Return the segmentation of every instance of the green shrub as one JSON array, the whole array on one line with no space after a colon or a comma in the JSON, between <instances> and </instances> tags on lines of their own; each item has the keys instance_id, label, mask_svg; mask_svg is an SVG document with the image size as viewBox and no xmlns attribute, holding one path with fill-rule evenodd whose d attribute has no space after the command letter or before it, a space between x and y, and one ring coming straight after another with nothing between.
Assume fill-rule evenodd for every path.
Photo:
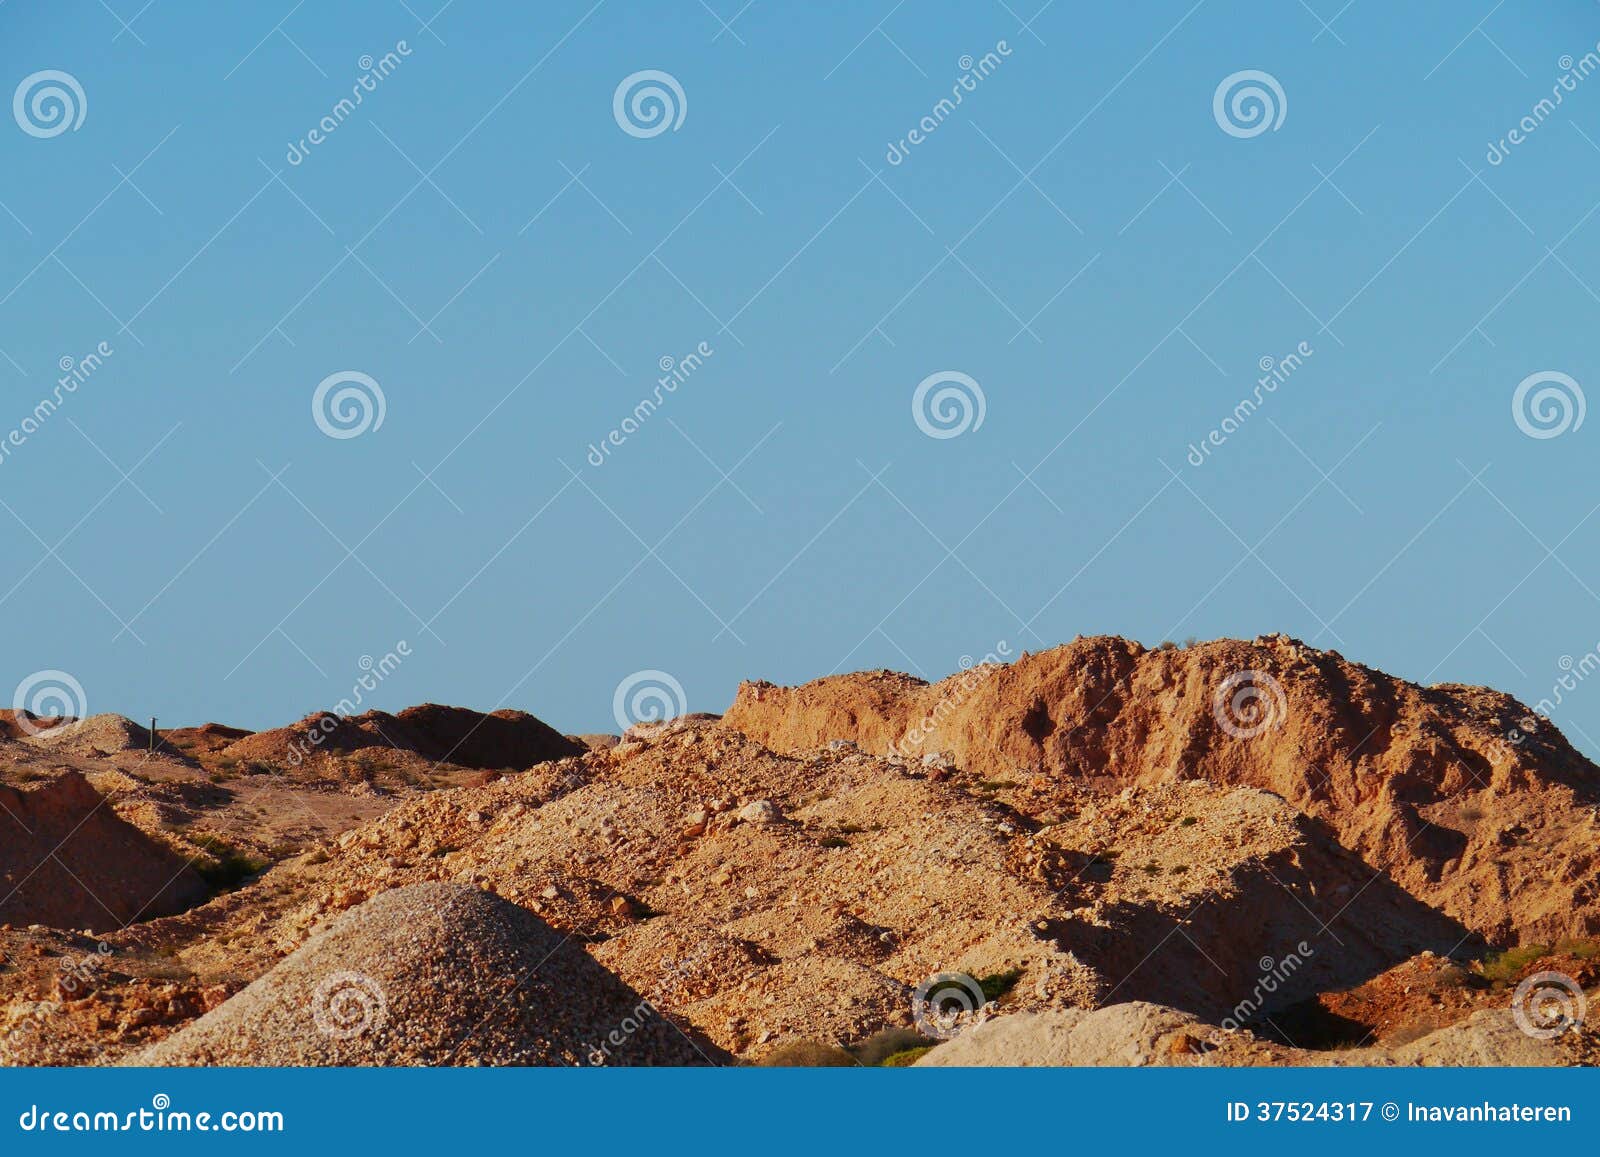
<instances>
[{"instance_id":1,"label":"green shrub","mask_svg":"<svg viewBox=\"0 0 1600 1157\"><path fill-rule=\"evenodd\" d=\"M913 1064L916 1060L930 1052L934 1046L924 1045L893 1054L881 1061L881 1067L907 1067Z\"/></svg>"},{"instance_id":2,"label":"green shrub","mask_svg":"<svg viewBox=\"0 0 1600 1157\"><path fill-rule=\"evenodd\" d=\"M1508 982L1514 979L1529 965L1549 954L1549 946L1540 944L1515 947L1486 957L1479 965L1479 972L1488 980L1499 983Z\"/></svg>"},{"instance_id":3,"label":"green shrub","mask_svg":"<svg viewBox=\"0 0 1600 1157\"><path fill-rule=\"evenodd\" d=\"M985 998L986 1003L996 1002L1011 991L1023 974L1021 969L1012 969L976 978Z\"/></svg>"}]
</instances>

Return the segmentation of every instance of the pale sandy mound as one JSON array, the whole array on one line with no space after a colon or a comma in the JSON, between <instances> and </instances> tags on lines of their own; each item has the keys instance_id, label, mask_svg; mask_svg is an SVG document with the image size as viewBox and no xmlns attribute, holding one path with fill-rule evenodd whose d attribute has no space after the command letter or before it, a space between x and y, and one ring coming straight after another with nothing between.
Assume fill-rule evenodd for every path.
<instances>
[{"instance_id":1,"label":"pale sandy mound","mask_svg":"<svg viewBox=\"0 0 1600 1157\"><path fill-rule=\"evenodd\" d=\"M806 752L840 739L914 763L947 764L976 780L1004 784L999 797L1034 816L1058 811L1071 784L1146 785L1188 778L1267 789L1331 826L1342 842L1422 899L1496 941L1600 933L1600 898L1587 884L1598 866L1600 770L1571 747L1556 728L1510 697L1480 687L1414 685L1280 635L1151 650L1121 638L1088 638L1003 665L979 666L934 685L888 672L835 676L793 688L747 682L724 718L726 725L781 750Z\"/></svg>"},{"instance_id":2,"label":"pale sandy mound","mask_svg":"<svg viewBox=\"0 0 1600 1157\"><path fill-rule=\"evenodd\" d=\"M104 712L78 721L63 723L20 740L28 745L46 750L81 755L103 755L132 750L143 751L151 747L151 732L125 716Z\"/></svg>"},{"instance_id":3,"label":"pale sandy mound","mask_svg":"<svg viewBox=\"0 0 1600 1157\"><path fill-rule=\"evenodd\" d=\"M1256 1040L1247 1032L1225 1032L1176 1010L1148 1002L1130 1002L1092 1010L1061 1009L996 1017L967 1029L913 1062L919 1067L1152 1066L1441 1066L1548 1067L1573 1064L1585 1042L1580 1032L1544 1039L1523 1032L1510 1009L1481 1010L1465 1021L1399 1047L1317 1051L1289 1048Z\"/></svg>"},{"instance_id":4,"label":"pale sandy mound","mask_svg":"<svg viewBox=\"0 0 1600 1157\"><path fill-rule=\"evenodd\" d=\"M30 791L0 786L0 922L108 930L136 921L180 912L206 898L206 883L176 855L121 818L80 773L68 772Z\"/></svg>"},{"instance_id":5,"label":"pale sandy mound","mask_svg":"<svg viewBox=\"0 0 1600 1157\"><path fill-rule=\"evenodd\" d=\"M1206 1027L1192 1016L1159 1005L1143 1002L1130 1002L1093 1010L1063 1009L998 1017L971 1027L914 1062L919 1067L957 1067L1002 1066L1017 1067L1194 1065L1196 1053L1192 1051Z\"/></svg>"},{"instance_id":6,"label":"pale sandy mound","mask_svg":"<svg viewBox=\"0 0 1600 1157\"><path fill-rule=\"evenodd\" d=\"M539 919L510 903L475 888L423 883L387 892L346 914L233 998L179 1032L131 1059L141 1065L584 1065L697 1065L726 1060L716 1048L692 1041L640 996Z\"/></svg>"}]
</instances>

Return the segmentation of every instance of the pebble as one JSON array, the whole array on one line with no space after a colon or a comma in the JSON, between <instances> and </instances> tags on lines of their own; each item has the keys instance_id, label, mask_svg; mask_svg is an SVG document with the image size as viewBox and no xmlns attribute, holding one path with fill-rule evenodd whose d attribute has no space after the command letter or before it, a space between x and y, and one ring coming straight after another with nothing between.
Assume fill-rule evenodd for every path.
<instances>
[{"instance_id":1,"label":"pebble","mask_svg":"<svg viewBox=\"0 0 1600 1157\"><path fill-rule=\"evenodd\" d=\"M776 824L782 819L782 812L771 800L755 800L741 808L738 814L739 819L746 822L756 824Z\"/></svg>"}]
</instances>

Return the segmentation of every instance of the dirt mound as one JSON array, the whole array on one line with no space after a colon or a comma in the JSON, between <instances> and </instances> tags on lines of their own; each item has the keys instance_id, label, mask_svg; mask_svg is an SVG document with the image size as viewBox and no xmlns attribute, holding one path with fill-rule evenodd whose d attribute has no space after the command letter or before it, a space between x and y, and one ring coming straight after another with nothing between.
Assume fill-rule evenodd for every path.
<instances>
[{"instance_id":1,"label":"dirt mound","mask_svg":"<svg viewBox=\"0 0 1600 1157\"><path fill-rule=\"evenodd\" d=\"M24 738L64 724L74 722L70 717L58 716L38 716L25 710L19 711L7 708L0 710L0 739L11 739Z\"/></svg>"},{"instance_id":2,"label":"dirt mound","mask_svg":"<svg viewBox=\"0 0 1600 1157\"><path fill-rule=\"evenodd\" d=\"M81 774L67 771L48 783L27 791L0 787L0 921L68 928L111 928L181 911L203 900L208 890L203 880L174 854L119 817Z\"/></svg>"},{"instance_id":3,"label":"dirt mound","mask_svg":"<svg viewBox=\"0 0 1600 1157\"><path fill-rule=\"evenodd\" d=\"M1353 986L1426 948L1443 952L1472 939L1460 925L1426 909L1335 842L1327 829L1266 792L1194 782L1128 789L1111 798L1088 790L1047 827L963 784L845 747L785 757L709 721L682 720L649 734L485 786L422 795L226 900L147 931L206 928L183 958L201 972L265 968L306 941L322 921L389 889L429 880L490 889L586 945L599 964L730 1052L750 1058L795 1041L854 1042L913 1021L915 988L940 973L963 974L1010 1011L1155 998L1200 1016L1254 1024L1278 1008L1333 987Z\"/></svg>"},{"instance_id":4,"label":"dirt mound","mask_svg":"<svg viewBox=\"0 0 1600 1157\"><path fill-rule=\"evenodd\" d=\"M1591 991L1600 986L1600 941L1576 941L1551 948L1538 946L1514 950L1475 964L1465 964L1429 953L1407 961L1353 988L1324 992L1273 1017L1273 1027L1291 1043L1308 1047L1333 1048L1372 1044L1396 1047L1464 1021L1479 1011L1508 1008L1515 1003L1519 984L1529 978L1529 992L1552 975L1563 978L1562 983Z\"/></svg>"},{"instance_id":5,"label":"dirt mound","mask_svg":"<svg viewBox=\"0 0 1600 1157\"><path fill-rule=\"evenodd\" d=\"M251 735L250 731L211 722L196 727L165 729L160 732L160 739L177 751L196 760L202 760L220 754L230 745Z\"/></svg>"},{"instance_id":6,"label":"dirt mound","mask_svg":"<svg viewBox=\"0 0 1600 1157\"><path fill-rule=\"evenodd\" d=\"M228 744L220 753L223 758L236 762L295 767L316 757L347 755L371 747L401 747L385 737L380 731L383 721L392 722L394 717L374 712L360 717L344 717L329 712L317 711L290 725L249 734Z\"/></svg>"},{"instance_id":7,"label":"dirt mound","mask_svg":"<svg viewBox=\"0 0 1600 1157\"><path fill-rule=\"evenodd\" d=\"M484 770L519 769L580 753L585 749L526 712L502 710L487 714L464 708L425 704L404 709L397 716L376 710L349 717L318 711L289 726L248 735L227 746L221 754L228 759L294 767L319 757L340 756L371 748L385 748L432 762Z\"/></svg>"},{"instance_id":8,"label":"dirt mound","mask_svg":"<svg viewBox=\"0 0 1600 1157\"><path fill-rule=\"evenodd\" d=\"M134 1063L149 1065L535 1064L716 1064L726 1056L686 1035L633 991L536 917L492 895L471 887L426 884L390 891L345 915L243 991L177 1034L133 1057Z\"/></svg>"},{"instance_id":9,"label":"dirt mound","mask_svg":"<svg viewBox=\"0 0 1600 1157\"><path fill-rule=\"evenodd\" d=\"M526 768L538 763L581 754L586 747L569 739L527 712L504 709L487 714L468 709L434 704L425 704L404 709L396 717L413 750L430 759L478 769Z\"/></svg>"},{"instance_id":10,"label":"dirt mound","mask_svg":"<svg viewBox=\"0 0 1600 1157\"><path fill-rule=\"evenodd\" d=\"M152 737L150 731L124 716L111 713L103 713L63 723L22 739L23 743L45 750L92 756L112 754L125 751L147 751L152 749ZM157 744L170 754L176 754L173 750Z\"/></svg>"},{"instance_id":11,"label":"dirt mound","mask_svg":"<svg viewBox=\"0 0 1600 1157\"><path fill-rule=\"evenodd\" d=\"M1057 811L1075 783L1115 786L1195 779L1267 789L1332 826L1341 841L1421 898L1496 941L1600 933L1600 891L1594 887L1600 770L1574 750L1554 727L1508 696L1477 687L1419 687L1282 636L1151 650L1121 638L1088 638L1003 665L980 665L933 686L889 671L831 677L795 688L744 683L724 723L781 750L802 751L843 740L905 761L952 767L979 781L1009 784L999 797L1035 817Z\"/></svg>"}]
</instances>

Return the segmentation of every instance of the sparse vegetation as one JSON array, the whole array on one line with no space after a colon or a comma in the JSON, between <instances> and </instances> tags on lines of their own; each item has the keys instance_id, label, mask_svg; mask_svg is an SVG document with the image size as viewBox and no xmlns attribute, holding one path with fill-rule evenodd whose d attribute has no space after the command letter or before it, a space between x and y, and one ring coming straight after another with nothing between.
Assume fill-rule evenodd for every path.
<instances>
[{"instance_id":1,"label":"sparse vegetation","mask_svg":"<svg viewBox=\"0 0 1600 1157\"><path fill-rule=\"evenodd\" d=\"M1493 983L1507 983L1515 979L1529 965L1549 954L1550 950L1547 945L1536 944L1521 946L1490 955L1479 964L1478 972Z\"/></svg>"},{"instance_id":2,"label":"sparse vegetation","mask_svg":"<svg viewBox=\"0 0 1600 1157\"><path fill-rule=\"evenodd\" d=\"M993 1003L998 1001L1012 990L1023 974L1022 969L1012 969L975 978L985 998L986 1003Z\"/></svg>"},{"instance_id":3,"label":"sparse vegetation","mask_svg":"<svg viewBox=\"0 0 1600 1157\"><path fill-rule=\"evenodd\" d=\"M216 891L232 891L270 866L270 861L238 850L216 836L205 835L194 839L194 843L212 857L212 862L198 861L194 867L202 878Z\"/></svg>"},{"instance_id":4,"label":"sparse vegetation","mask_svg":"<svg viewBox=\"0 0 1600 1157\"><path fill-rule=\"evenodd\" d=\"M811 1041L796 1041L776 1047L764 1055L757 1062L760 1067L856 1067L859 1063L851 1053L839 1046Z\"/></svg>"},{"instance_id":5,"label":"sparse vegetation","mask_svg":"<svg viewBox=\"0 0 1600 1157\"><path fill-rule=\"evenodd\" d=\"M916 1060L930 1052L934 1046L930 1045L923 1045L894 1054L884 1059L879 1067L907 1067L913 1065Z\"/></svg>"},{"instance_id":6,"label":"sparse vegetation","mask_svg":"<svg viewBox=\"0 0 1600 1157\"><path fill-rule=\"evenodd\" d=\"M919 1033L909 1028L891 1027L879 1031L853 1046L849 1050L860 1064L867 1066L887 1066L895 1056L919 1055L931 1047L931 1043Z\"/></svg>"}]
</instances>

